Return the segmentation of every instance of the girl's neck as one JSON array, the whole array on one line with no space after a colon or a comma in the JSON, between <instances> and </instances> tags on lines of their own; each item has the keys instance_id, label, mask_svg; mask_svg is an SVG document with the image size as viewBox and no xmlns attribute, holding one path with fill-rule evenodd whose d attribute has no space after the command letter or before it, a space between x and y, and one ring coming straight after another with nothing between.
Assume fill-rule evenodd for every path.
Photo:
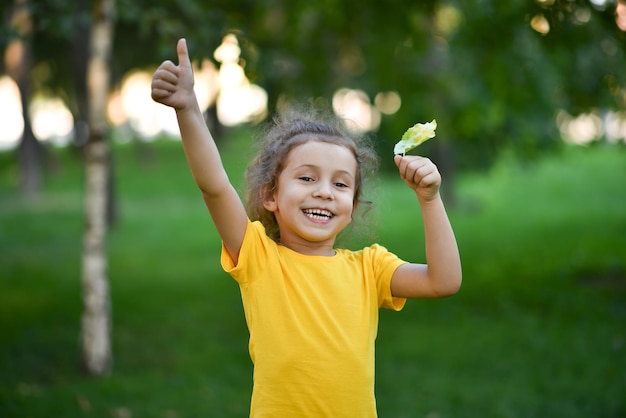
<instances>
[{"instance_id":1,"label":"girl's neck","mask_svg":"<svg viewBox=\"0 0 626 418\"><path fill-rule=\"evenodd\" d=\"M331 242L291 242L287 243L280 241L277 243L293 251L303 255L312 256L321 256L330 257L334 256L336 252L334 248L334 240Z\"/></svg>"}]
</instances>

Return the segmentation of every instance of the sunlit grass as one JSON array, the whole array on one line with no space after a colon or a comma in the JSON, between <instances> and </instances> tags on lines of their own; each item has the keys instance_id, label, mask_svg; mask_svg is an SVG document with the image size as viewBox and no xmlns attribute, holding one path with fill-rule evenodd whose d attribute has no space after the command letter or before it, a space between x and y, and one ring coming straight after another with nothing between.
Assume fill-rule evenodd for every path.
<instances>
[{"instance_id":1,"label":"sunlit grass","mask_svg":"<svg viewBox=\"0 0 626 418\"><path fill-rule=\"evenodd\" d=\"M626 154L622 148L565 149L564 154L521 165L508 156L487 173L458 175L457 207L449 209L463 257L464 283L460 294L445 300L410 301L402 313L382 311L377 351L377 395L380 417L616 417L626 415L626 297ZM236 283L219 268L219 240L186 165L179 143L161 142L150 145L127 145L114 148L119 221L108 236L109 270L113 303L114 368L111 377L97 379L84 376L79 370L80 266L83 197L80 161L59 150L57 174L46 177L43 195L34 202L22 202L15 189L15 167L8 153L0 156L0 417L90 416L95 417L247 417L252 375L240 298ZM372 197L376 204L371 221L378 240L404 258L420 262L424 260L421 221L416 200L395 174L385 173ZM251 152L242 136L235 136L223 142L226 164L236 185Z\"/></svg>"}]
</instances>

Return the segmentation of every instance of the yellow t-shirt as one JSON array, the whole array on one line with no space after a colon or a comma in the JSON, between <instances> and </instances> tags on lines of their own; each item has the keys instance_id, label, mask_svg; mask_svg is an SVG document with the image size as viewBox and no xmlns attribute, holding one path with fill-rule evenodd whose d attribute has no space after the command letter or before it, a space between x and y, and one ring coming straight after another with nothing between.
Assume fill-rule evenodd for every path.
<instances>
[{"instance_id":1,"label":"yellow t-shirt","mask_svg":"<svg viewBox=\"0 0 626 418\"><path fill-rule=\"evenodd\" d=\"M246 321L250 333L249 350L254 366L254 380L250 416L255 418L340 417L360 418L376 417L374 390L374 354L378 323L378 309L382 307L401 310L406 300L391 297L390 282L393 272L404 262L381 246L373 245L359 251L339 250L331 257L303 255L276 243L266 235L264 228L259 222L249 222L236 266L224 247L221 259L222 266L240 285Z\"/></svg>"}]
</instances>

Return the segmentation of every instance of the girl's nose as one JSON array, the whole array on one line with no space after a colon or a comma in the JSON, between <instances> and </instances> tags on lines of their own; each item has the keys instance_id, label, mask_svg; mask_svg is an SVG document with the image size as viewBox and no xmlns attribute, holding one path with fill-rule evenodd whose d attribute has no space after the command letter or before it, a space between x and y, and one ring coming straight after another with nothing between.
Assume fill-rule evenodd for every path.
<instances>
[{"instance_id":1,"label":"girl's nose","mask_svg":"<svg viewBox=\"0 0 626 418\"><path fill-rule=\"evenodd\" d=\"M331 185L329 184L324 183L320 182L314 191L313 196L316 197L324 199L331 199L333 198L333 194Z\"/></svg>"}]
</instances>

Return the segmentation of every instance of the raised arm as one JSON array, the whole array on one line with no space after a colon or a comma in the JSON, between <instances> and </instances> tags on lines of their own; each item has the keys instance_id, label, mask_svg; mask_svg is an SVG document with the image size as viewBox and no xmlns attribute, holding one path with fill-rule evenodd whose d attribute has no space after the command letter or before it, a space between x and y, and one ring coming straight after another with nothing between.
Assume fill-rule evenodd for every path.
<instances>
[{"instance_id":1,"label":"raised arm","mask_svg":"<svg viewBox=\"0 0 626 418\"><path fill-rule=\"evenodd\" d=\"M193 89L194 77L185 39L180 39L177 44L178 66L170 61L163 62L153 75L151 95L154 100L175 109L187 161L194 179L202 193L204 200L226 248L236 262L245 232L247 219L244 207L236 191L230 182L221 160L218 150L205 122Z\"/></svg>"},{"instance_id":2,"label":"raised arm","mask_svg":"<svg viewBox=\"0 0 626 418\"><path fill-rule=\"evenodd\" d=\"M426 256L427 264L406 264L399 267L392 277L391 288L393 296L409 298L427 298L448 296L456 293L460 288L462 277L460 258L456 240L439 192L441 177L435 165L427 158L412 156L403 156L395 155L394 160L405 183L415 192L421 208L424 227Z\"/></svg>"}]
</instances>

